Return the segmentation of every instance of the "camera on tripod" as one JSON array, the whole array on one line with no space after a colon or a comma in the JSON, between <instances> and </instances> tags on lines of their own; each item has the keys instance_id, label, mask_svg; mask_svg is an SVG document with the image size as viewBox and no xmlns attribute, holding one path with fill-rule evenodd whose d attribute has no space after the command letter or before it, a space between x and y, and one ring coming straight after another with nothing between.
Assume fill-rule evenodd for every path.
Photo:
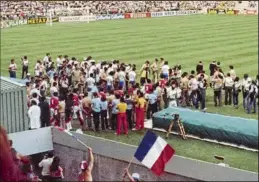
<instances>
[{"instance_id":1,"label":"camera on tripod","mask_svg":"<svg viewBox=\"0 0 259 182\"><path fill-rule=\"evenodd\" d=\"M178 120L180 117L181 116L177 113L174 113L170 115L175 119L173 120Z\"/></svg>"}]
</instances>

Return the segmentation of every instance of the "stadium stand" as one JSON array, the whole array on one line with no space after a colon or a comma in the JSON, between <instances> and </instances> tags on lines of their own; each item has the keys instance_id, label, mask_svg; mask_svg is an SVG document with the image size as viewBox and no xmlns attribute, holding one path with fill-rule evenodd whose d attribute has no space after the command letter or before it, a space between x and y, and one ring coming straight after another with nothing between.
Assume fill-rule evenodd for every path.
<instances>
[{"instance_id":1,"label":"stadium stand","mask_svg":"<svg viewBox=\"0 0 259 182\"><path fill-rule=\"evenodd\" d=\"M119 13L142 12L166 11L170 11L176 9L187 9L192 10L197 9L201 10L203 8L215 8L219 6L228 8L235 7L236 1L227 1L223 2L215 1L1 1L1 20L12 19L20 19L27 18L33 16L42 16L46 15L48 9L54 9L57 16L60 12L61 13L60 9L73 8L82 8L89 7L91 13L96 14ZM257 5L257 1L252 1L248 4L253 7ZM67 13L63 15L68 15ZM80 12L77 13L80 14Z\"/></svg>"}]
</instances>

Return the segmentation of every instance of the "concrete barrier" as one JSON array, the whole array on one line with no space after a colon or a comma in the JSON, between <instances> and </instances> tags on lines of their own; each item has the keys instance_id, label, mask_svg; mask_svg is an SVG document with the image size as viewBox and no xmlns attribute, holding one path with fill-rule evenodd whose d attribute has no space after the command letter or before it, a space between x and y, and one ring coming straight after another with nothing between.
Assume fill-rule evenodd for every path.
<instances>
[{"instance_id":1,"label":"concrete barrier","mask_svg":"<svg viewBox=\"0 0 259 182\"><path fill-rule=\"evenodd\" d=\"M142 180L147 181L214 181L258 181L258 173L251 172L233 168L220 166L216 164L195 160L175 155L169 162L165 170L167 172L159 177L153 175L150 171L137 161L133 160L132 166L129 171L135 172L137 171L142 176ZM72 133L75 135L86 144L92 147L95 157L95 167L93 176L96 181L106 181L121 180L121 176L123 173L123 168L127 167L128 162L131 161L133 155L136 150L137 146L129 145L101 138L76 133ZM65 176L67 180L75 180L79 171L79 164L87 155L87 149L68 135L53 128L53 144L55 153L61 158L62 164L65 169Z\"/></svg>"}]
</instances>

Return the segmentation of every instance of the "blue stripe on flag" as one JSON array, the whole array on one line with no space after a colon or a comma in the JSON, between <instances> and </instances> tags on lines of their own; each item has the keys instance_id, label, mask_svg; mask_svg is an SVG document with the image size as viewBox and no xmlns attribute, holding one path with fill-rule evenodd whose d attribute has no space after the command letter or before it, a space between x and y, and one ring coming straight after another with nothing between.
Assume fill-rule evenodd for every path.
<instances>
[{"instance_id":1,"label":"blue stripe on flag","mask_svg":"<svg viewBox=\"0 0 259 182\"><path fill-rule=\"evenodd\" d=\"M157 138L156 134L151 131L148 130L142 140L134 155L134 157L140 161L140 162L144 159L148 152L151 148L155 142Z\"/></svg>"}]
</instances>

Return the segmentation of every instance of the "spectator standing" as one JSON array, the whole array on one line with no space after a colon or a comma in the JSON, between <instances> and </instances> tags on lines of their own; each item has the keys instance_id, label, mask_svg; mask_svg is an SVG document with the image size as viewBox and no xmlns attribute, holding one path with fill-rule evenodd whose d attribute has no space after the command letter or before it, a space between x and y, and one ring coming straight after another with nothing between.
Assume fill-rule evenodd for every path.
<instances>
[{"instance_id":1,"label":"spectator standing","mask_svg":"<svg viewBox=\"0 0 259 182\"><path fill-rule=\"evenodd\" d=\"M101 99L101 122L102 130L108 129L108 121L107 117L108 109L108 104L107 100L105 96L102 96Z\"/></svg>"},{"instance_id":2,"label":"spectator standing","mask_svg":"<svg viewBox=\"0 0 259 182\"><path fill-rule=\"evenodd\" d=\"M92 175L92 171L94 162L94 155L93 157L92 149L90 148L88 148L88 162L86 161L82 161L80 165L81 171L79 174L78 179L78 181L87 181L89 182L93 181Z\"/></svg>"},{"instance_id":3,"label":"spectator standing","mask_svg":"<svg viewBox=\"0 0 259 182\"><path fill-rule=\"evenodd\" d=\"M28 69L29 61L27 57L28 56L24 56L22 59L21 57L22 61L22 79L24 79L24 76L28 74Z\"/></svg>"},{"instance_id":4,"label":"spectator standing","mask_svg":"<svg viewBox=\"0 0 259 182\"><path fill-rule=\"evenodd\" d=\"M239 81L239 77L236 77L234 81L233 88L233 102L234 106L237 110L238 107L239 101L239 92L241 92L241 83Z\"/></svg>"},{"instance_id":5,"label":"spectator standing","mask_svg":"<svg viewBox=\"0 0 259 182\"><path fill-rule=\"evenodd\" d=\"M56 155L53 159L53 160L50 166L50 177L51 181L60 181L64 178L63 171L63 170L60 166L60 158L57 156Z\"/></svg>"},{"instance_id":6,"label":"spectator standing","mask_svg":"<svg viewBox=\"0 0 259 182\"><path fill-rule=\"evenodd\" d=\"M220 106L222 106L222 92L223 82L223 78L221 74L219 74L214 80L214 87L213 85L214 91L214 101L215 107Z\"/></svg>"},{"instance_id":7,"label":"spectator standing","mask_svg":"<svg viewBox=\"0 0 259 182\"><path fill-rule=\"evenodd\" d=\"M234 82L230 74L231 73L227 73L227 77L224 80L225 97L225 105L232 105L233 89Z\"/></svg>"},{"instance_id":8,"label":"spectator standing","mask_svg":"<svg viewBox=\"0 0 259 182\"><path fill-rule=\"evenodd\" d=\"M255 81L252 81L251 85L249 86L249 90L247 98L247 113L250 114L253 107L253 113L256 113L256 98L258 94L258 88Z\"/></svg>"},{"instance_id":9,"label":"spectator standing","mask_svg":"<svg viewBox=\"0 0 259 182\"><path fill-rule=\"evenodd\" d=\"M127 104L125 102L123 97L120 98L120 102L117 106L118 110L117 119L117 130L115 134L118 135L122 134L121 133L121 128L123 128L125 135L128 135L128 130L127 119L126 112L127 108Z\"/></svg>"},{"instance_id":10,"label":"spectator standing","mask_svg":"<svg viewBox=\"0 0 259 182\"><path fill-rule=\"evenodd\" d=\"M10 78L16 78L16 74L17 66L14 60L15 59L11 59L11 62L8 68L9 70Z\"/></svg>"},{"instance_id":11,"label":"spectator standing","mask_svg":"<svg viewBox=\"0 0 259 182\"><path fill-rule=\"evenodd\" d=\"M93 119L95 127L95 131L99 131L99 123L100 119L101 105L101 101L96 92L93 93L94 98L92 100L92 107Z\"/></svg>"},{"instance_id":12,"label":"spectator standing","mask_svg":"<svg viewBox=\"0 0 259 182\"><path fill-rule=\"evenodd\" d=\"M40 118L41 122L41 127L46 127L50 126L50 110L49 103L47 102L45 97L40 97L39 102L40 100L39 105L41 112Z\"/></svg>"},{"instance_id":13,"label":"spectator standing","mask_svg":"<svg viewBox=\"0 0 259 182\"><path fill-rule=\"evenodd\" d=\"M233 80L234 81L236 77L236 73L234 69L234 67L235 66L231 65L229 67L230 71L229 69L230 76Z\"/></svg>"},{"instance_id":14,"label":"spectator standing","mask_svg":"<svg viewBox=\"0 0 259 182\"><path fill-rule=\"evenodd\" d=\"M30 129L36 129L40 128L41 124L40 118L41 114L41 110L39 106L38 106L36 101L34 100L31 101L31 106L28 111L28 115L30 120Z\"/></svg>"},{"instance_id":15,"label":"spectator standing","mask_svg":"<svg viewBox=\"0 0 259 182\"><path fill-rule=\"evenodd\" d=\"M128 124L130 130L132 130L133 126L132 114L133 110L133 101L131 100L129 95L127 93L125 101L126 105L127 103L127 108L126 112Z\"/></svg>"},{"instance_id":16,"label":"spectator standing","mask_svg":"<svg viewBox=\"0 0 259 182\"><path fill-rule=\"evenodd\" d=\"M45 155L43 160L39 163L39 167L42 167L41 178L43 181L47 181L51 179L50 172L50 167L53 161L53 158L54 156L52 152L50 152L46 155Z\"/></svg>"},{"instance_id":17,"label":"spectator standing","mask_svg":"<svg viewBox=\"0 0 259 182\"><path fill-rule=\"evenodd\" d=\"M197 76L199 73L201 73L202 70L203 72L203 65L202 61L199 61L199 62L196 67Z\"/></svg>"}]
</instances>

